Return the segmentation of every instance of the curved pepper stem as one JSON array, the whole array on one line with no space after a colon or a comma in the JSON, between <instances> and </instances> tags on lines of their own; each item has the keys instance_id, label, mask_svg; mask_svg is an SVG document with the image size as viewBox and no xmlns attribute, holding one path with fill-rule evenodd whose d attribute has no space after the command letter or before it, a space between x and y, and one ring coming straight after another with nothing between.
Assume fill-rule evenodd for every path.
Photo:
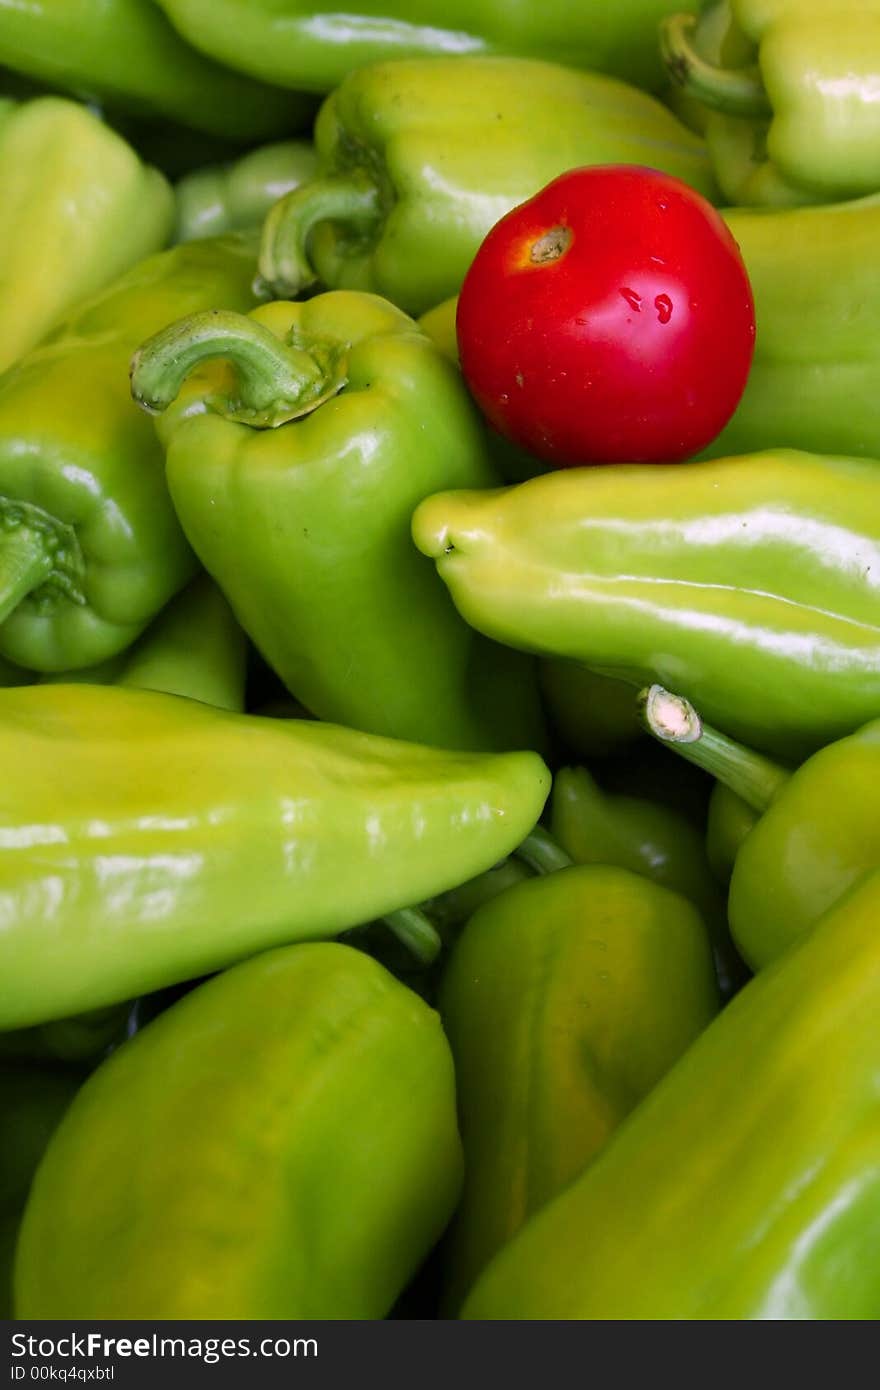
<instances>
[{"instance_id":1,"label":"curved pepper stem","mask_svg":"<svg viewBox=\"0 0 880 1390\"><path fill-rule=\"evenodd\" d=\"M317 276L309 257L309 240L314 229L319 223L330 221L338 223L354 237L362 237L380 221L381 201L377 183L363 170L354 170L348 173L332 175L311 181L290 192L272 206L263 224L259 260L260 279L279 298L291 298L317 281Z\"/></svg>"},{"instance_id":2,"label":"curved pepper stem","mask_svg":"<svg viewBox=\"0 0 880 1390\"><path fill-rule=\"evenodd\" d=\"M401 909L385 915L382 920L398 939L413 955L422 966L426 967L433 963L442 948L442 939L425 913L420 908L411 907Z\"/></svg>"},{"instance_id":3,"label":"curved pepper stem","mask_svg":"<svg viewBox=\"0 0 880 1390\"><path fill-rule=\"evenodd\" d=\"M160 414L172 404L190 373L201 363L221 357L235 367L235 383L225 383L226 390L206 392L205 405L228 419L260 428L274 428L309 412L345 386L345 356L348 345L298 338L294 329L284 341L251 317L231 311L215 310L186 316L162 330L137 349L131 364L131 391L136 402L149 413Z\"/></svg>"},{"instance_id":4,"label":"curved pepper stem","mask_svg":"<svg viewBox=\"0 0 880 1390\"><path fill-rule=\"evenodd\" d=\"M779 790L791 775L790 771L705 724L692 704L685 698L655 684L640 692L638 699L642 723L652 736L710 774L738 795L753 809L761 813L766 810Z\"/></svg>"},{"instance_id":5,"label":"curved pepper stem","mask_svg":"<svg viewBox=\"0 0 880 1390\"><path fill-rule=\"evenodd\" d=\"M667 17L660 25L660 46L661 56L671 79L689 95L708 108L729 115L752 118L773 114L758 66L725 68L714 65L701 56L693 42L700 22L693 14L676 14Z\"/></svg>"},{"instance_id":6,"label":"curved pepper stem","mask_svg":"<svg viewBox=\"0 0 880 1390\"><path fill-rule=\"evenodd\" d=\"M574 861L550 834L540 826L536 826L514 852L514 856L538 875L545 875L573 865Z\"/></svg>"}]
</instances>

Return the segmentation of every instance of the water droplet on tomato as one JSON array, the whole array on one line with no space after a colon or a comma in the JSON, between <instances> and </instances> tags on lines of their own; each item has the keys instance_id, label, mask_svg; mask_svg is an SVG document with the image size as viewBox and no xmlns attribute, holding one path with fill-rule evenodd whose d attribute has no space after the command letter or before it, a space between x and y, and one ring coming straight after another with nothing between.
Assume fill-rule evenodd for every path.
<instances>
[{"instance_id":1,"label":"water droplet on tomato","mask_svg":"<svg viewBox=\"0 0 880 1390\"><path fill-rule=\"evenodd\" d=\"M669 296L665 294L655 296L654 305L657 311L658 319L661 324L665 324L669 322L671 318L673 310L673 304Z\"/></svg>"},{"instance_id":2,"label":"water droplet on tomato","mask_svg":"<svg viewBox=\"0 0 880 1390\"><path fill-rule=\"evenodd\" d=\"M641 297L635 290L627 287L621 287L619 292L627 304L636 312L640 311L642 302Z\"/></svg>"}]
</instances>

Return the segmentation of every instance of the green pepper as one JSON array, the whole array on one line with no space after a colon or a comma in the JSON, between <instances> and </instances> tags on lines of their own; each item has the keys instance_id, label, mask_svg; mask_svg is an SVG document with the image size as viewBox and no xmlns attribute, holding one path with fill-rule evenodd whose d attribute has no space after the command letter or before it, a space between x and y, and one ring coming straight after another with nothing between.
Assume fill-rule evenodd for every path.
<instances>
[{"instance_id":1,"label":"green pepper","mask_svg":"<svg viewBox=\"0 0 880 1390\"><path fill-rule=\"evenodd\" d=\"M710 932L726 978L729 972L726 962L730 954L725 922L724 905L707 859L704 836L683 815L647 799L606 793L585 767L563 767L555 774L550 803L550 833L576 863L615 865L645 877L684 896L695 905Z\"/></svg>"},{"instance_id":2,"label":"green pepper","mask_svg":"<svg viewBox=\"0 0 880 1390\"><path fill-rule=\"evenodd\" d=\"M555 773L550 804L550 833L576 863L616 865L646 877L690 899L707 921L718 912L718 894L698 831L682 816L647 799L606 793L585 767L563 767Z\"/></svg>"},{"instance_id":3,"label":"green pepper","mask_svg":"<svg viewBox=\"0 0 880 1390\"><path fill-rule=\"evenodd\" d=\"M551 466L540 461L520 446L504 437L484 420L484 425L487 443L493 462L505 482L518 482L550 470ZM418 325L441 352L458 367L459 361L456 328L457 296L452 296L418 316Z\"/></svg>"},{"instance_id":4,"label":"green pepper","mask_svg":"<svg viewBox=\"0 0 880 1390\"><path fill-rule=\"evenodd\" d=\"M3 190L3 217L0 223L0 372L40 341L76 303L103 288L139 260L162 247L171 236L174 202L167 181L156 169L145 167L128 143L84 107L59 97L42 97L16 107L0 122L0 186Z\"/></svg>"},{"instance_id":5,"label":"green pepper","mask_svg":"<svg viewBox=\"0 0 880 1390\"><path fill-rule=\"evenodd\" d=\"M108 1048L122 1041L125 1035L131 1005L126 1002L63 1019L58 1019L28 1028L0 1031L0 1067L6 1061L76 1064L84 1067L95 1065Z\"/></svg>"},{"instance_id":6,"label":"green pepper","mask_svg":"<svg viewBox=\"0 0 880 1390\"><path fill-rule=\"evenodd\" d=\"M459 1196L462 1166L452 1061L437 1014L369 957L339 944L320 943L273 950L219 975L173 1005L104 1063L85 1084L49 1145L27 1204L16 1260L16 1307L19 1318L262 1319L381 1319L442 1232Z\"/></svg>"},{"instance_id":7,"label":"green pepper","mask_svg":"<svg viewBox=\"0 0 880 1390\"><path fill-rule=\"evenodd\" d=\"M642 734L635 707L632 687L620 681L597 674L580 663L562 658L548 658L538 663L540 689L553 730L569 753L586 758L610 756L631 746Z\"/></svg>"},{"instance_id":8,"label":"green pepper","mask_svg":"<svg viewBox=\"0 0 880 1390\"><path fill-rule=\"evenodd\" d=\"M744 958L755 969L761 968L813 925L859 878L880 864L880 719L873 720L851 735L824 746L793 772L705 725L689 701L655 686L645 694L644 711L648 730L680 754L714 774L751 807L756 823L746 834L736 854L730 881L728 916L733 937Z\"/></svg>"},{"instance_id":9,"label":"green pepper","mask_svg":"<svg viewBox=\"0 0 880 1390\"><path fill-rule=\"evenodd\" d=\"M327 936L427 899L491 867L517 846L538 819L549 789L549 773L537 753L458 754L380 738L313 721L264 719L213 709L197 701L137 689L81 685L38 685L0 692L0 755L11 803L0 844L5 863L0 894L0 1028L14 1028L83 1012L205 973L278 943Z\"/></svg>"},{"instance_id":10,"label":"green pepper","mask_svg":"<svg viewBox=\"0 0 880 1390\"><path fill-rule=\"evenodd\" d=\"M57 1068L0 1063L0 1216L0 1318L9 1319L13 1317L12 1282L14 1255L20 1222L33 1176L53 1132L81 1083L79 1073Z\"/></svg>"},{"instance_id":11,"label":"green pepper","mask_svg":"<svg viewBox=\"0 0 880 1390\"><path fill-rule=\"evenodd\" d=\"M601 760L594 765L594 772L604 791L613 795L634 798L669 808L676 820L682 818L701 832L705 833L709 802L715 779L694 765L672 755L658 743L646 737L638 747ZM634 700L634 710L642 728L637 693L630 688L630 695Z\"/></svg>"},{"instance_id":12,"label":"green pepper","mask_svg":"<svg viewBox=\"0 0 880 1390\"><path fill-rule=\"evenodd\" d=\"M194 170L180 179L175 188L177 210L176 241L184 241L259 227L273 203L314 175L317 158L311 143L302 140L276 143L250 151L235 162Z\"/></svg>"},{"instance_id":13,"label":"green pepper","mask_svg":"<svg viewBox=\"0 0 880 1390\"><path fill-rule=\"evenodd\" d=\"M153 0L41 0L36 4L21 4L19 0L0 0L0 62L17 72L91 101L140 115L163 116L196 129L245 141L292 133L309 119L313 103L301 95L276 90L207 60L184 43Z\"/></svg>"},{"instance_id":14,"label":"green pepper","mask_svg":"<svg viewBox=\"0 0 880 1390\"><path fill-rule=\"evenodd\" d=\"M410 521L415 504L442 485L491 486L499 481L487 458L479 416L457 372L405 314L377 297L343 290L318 296L302 304L273 303L247 316L209 313L170 326L141 348L132 367L132 390L141 405L165 412L158 427L167 450L166 476L176 513L196 554L226 594L242 626L294 697L317 717L369 732L445 747L482 749L543 746L540 705L532 662L479 637L459 617L442 583L411 542ZM185 383L192 367L212 357L221 359Z\"/></svg>"},{"instance_id":15,"label":"green pepper","mask_svg":"<svg viewBox=\"0 0 880 1390\"><path fill-rule=\"evenodd\" d=\"M465 1306L464 1317L477 1319L682 1320L808 1320L873 1319L880 1304L880 1170L877 1128L877 1075L880 1068L880 932L880 876L875 874L827 914L816 929L747 985L708 1027L618 1131L587 1171L535 1217L489 1266Z\"/></svg>"},{"instance_id":16,"label":"green pepper","mask_svg":"<svg viewBox=\"0 0 880 1390\"><path fill-rule=\"evenodd\" d=\"M337 86L352 70L380 60L437 55L455 56L479 53L519 54L622 76L642 86L659 86L662 73L656 38L657 22L671 11L689 7L671 0L584 0L575 7L563 0L537 5L480 4L470 0L457 0L441 5L435 0L373 0L340 11L339 6L316 0L158 0L176 28L192 45L227 65L279 85L323 93Z\"/></svg>"},{"instance_id":17,"label":"green pepper","mask_svg":"<svg viewBox=\"0 0 880 1390\"><path fill-rule=\"evenodd\" d=\"M715 192L702 143L655 99L614 79L526 59L465 57L375 64L352 73L322 105L314 130L320 175L279 201L265 220L260 258L261 273L279 297L291 297L318 279L327 287L376 291L412 314L423 313L458 291L474 254L491 226L505 213L571 166L612 162L650 164L681 178L711 198Z\"/></svg>"},{"instance_id":18,"label":"green pepper","mask_svg":"<svg viewBox=\"0 0 880 1390\"><path fill-rule=\"evenodd\" d=\"M854 729L880 711L880 519L876 462L779 450L693 465L618 465L562 470L504 490L443 493L422 503L413 516L413 533L420 550L433 557L463 617L485 635L523 650L574 658L603 673L644 685L657 680L681 690L722 730L786 758L797 758Z\"/></svg>"},{"instance_id":19,"label":"green pepper","mask_svg":"<svg viewBox=\"0 0 880 1390\"><path fill-rule=\"evenodd\" d=\"M711 868L720 884L728 886L737 855L746 837L754 827L760 814L721 781L717 781L710 796L706 829L706 850Z\"/></svg>"},{"instance_id":20,"label":"green pepper","mask_svg":"<svg viewBox=\"0 0 880 1390\"><path fill-rule=\"evenodd\" d=\"M455 1309L495 1252L533 1215L585 1169L624 1118L710 1022L719 1007L708 937L696 910L683 897L622 868L592 865L568 868L512 887L476 912L459 938L442 979L439 1006L455 1059L465 1165L464 1193L447 1245L447 1302Z\"/></svg>"},{"instance_id":21,"label":"green pepper","mask_svg":"<svg viewBox=\"0 0 880 1390\"><path fill-rule=\"evenodd\" d=\"M32 351L0 379L0 654L19 665L42 672L92 666L125 649L198 568L167 495L161 447L151 425L133 405L127 384L131 354L142 339L181 314L221 304L244 310L252 305L253 254L246 243L230 237L175 248L143 261L72 315L47 343Z\"/></svg>"},{"instance_id":22,"label":"green pepper","mask_svg":"<svg viewBox=\"0 0 880 1390\"><path fill-rule=\"evenodd\" d=\"M223 595L206 574L200 574L177 595L127 653L116 683L123 686L163 692L199 700L218 709L244 711L247 645L246 639Z\"/></svg>"},{"instance_id":23,"label":"green pepper","mask_svg":"<svg viewBox=\"0 0 880 1390\"><path fill-rule=\"evenodd\" d=\"M725 219L742 252L754 294L757 328L754 358L743 396L728 425L704 452L706 456L733 454L766 448L793 447L824 453L880 458L880 416L876 408L876 386L880 364L880 259L876 253L880 232L880 195L851 202L782 211L738 209L725 212Z\"/></svg>"},{"instance_id":24,"label":"green pepper","mask_svg":"<svg viewBox=\"0 0 880 1390\"><path fill-rule=\"evenodd\" d=\"M700 27L718 24L712 6L699 21L691 13L669 16L661 23L664 56L670 76L724 121L716 156L716 172L726 196L754 203L759 197L770 203L856 197L876 190L878 182L877 144L880 133L875 79L880 59L880 4L873 0L793 0L722 0L722 13L729 17L730 31L727 42L734 52L725 65L708 60L700 51Z\"/></svg>"},{"instance_id":25,"label":"green pepper","mask_svg":"<svg viewBox=\"0 0 880 1390\"><path fill-rule=\"evenodd\" d=\"M247 645L245 636L235 620L227 601L206 574L201 573L176 595L128 650L97 665L72 672L48 673L39 678L42 684L91 683L129 686L199 699L215 707L242 712L245 706L245 694Z\"/></svg>"},{"instance_id":26,"label":"green pepper","mask_svg":"<svg viewBox=\"0 0 880 1390\"><path fill-rule=\"evenodd\" d=\"M206 575L201 574L173 599L130 650L100 666L77 673L77 680L155 690L183 697L197 699L221 709L243 711L244 705L247 643L224 598ZM93 1060L124 1036L130 1008L127 1002L85 1014L13 1031L0 1032L0 1057L86 1061ZM59 676L43 676L43 682L59 683Z\"/></svg>"},{"instance_id":27,"label":"green pepper","mask_svg":"<svg viewBox=\"0 0 880 1390\"><path fill-rule=\"evenodd\" d=\"M23 685L32 683L34 679L34 674L0 657L0 686L5 687Z\"/></svg>"}]
</instances>

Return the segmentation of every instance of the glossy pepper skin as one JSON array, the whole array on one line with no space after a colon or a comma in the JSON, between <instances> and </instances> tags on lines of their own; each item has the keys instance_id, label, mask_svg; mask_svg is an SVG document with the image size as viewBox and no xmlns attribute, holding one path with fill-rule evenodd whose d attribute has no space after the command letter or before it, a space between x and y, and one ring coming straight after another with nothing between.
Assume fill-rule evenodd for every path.
<instances>
[{"instance_id":1,"label":"glossy pepper skin","mask_svg":"<svg viewBox=\"0 0 880 1390\"><path fill-rule=\"evenodd\" d=\"M753 810L754 823L742 839L733 863L728 900L728 915L733 936L744 958L757 970L779 955L864 875L880 865L880 719L872 720L859 730L820 749L794 771L759 755L704 723L689 701L655 686L644 694L644 715L648 729L684 757L711 772Z\"/></svg>"},{"instance_id":2,"label":"glossy pepper skin","mask_svg":"<svg viewBox=\"0 0 880 1390\"><path fill-rule=\"evenodd\" d=\"M880 419L876 407L876 386L880 353L880 264L876 252L880 230L880 195L845 203L779 211L732 209L723 214L745 260L755 299L757 332L753 364L742 399L727 426L703 454L715 456L790 446L822 453L880 458Z\"/></svg>"},{"instance_id":3,"label":"glossy pepper skin","mask_svg":"<svg viewBox=\"0 0 880 1390\"><path fill-rule=\"evenodd\" d=\"M166 607L128 652L101 665L77 673L78 681L145 689L201 701L219 709L243 711L245 703L246 640L225 599L207 575L201 572ZM57 1019L33 1027L0 1032L0 1058L51 1059L68 1062L96 1062L101 1054L124 1038L131 1006L125 1002L65 1019ZM50 675L42 679L56 684L59 678Z\"/></svg>"},{"instance_id":4,"label":"glossy pepper skin","mask_svg":"<svg viewBox=\"0 0 880 1390\"><path fill-rule=\"evenodd\" d=\"M316 172L317 158L312 144L305 140L292 140L263 146L248 152L233 162L196 169L185 175L175 184L176 216L175 240L181 241L258 228L274 202L313 176Z\"/></svg>"},{"instance_id":5,"label":"glossy pepper skin","mask_svg":"<svg viewBox=\"0 0 880 1390\"><path fill-rule=\"evenodd\" d=\"M484 634L524 650L578 659L600 672L637 683L664 682L691 698L705 717L726 732L793 759L855 729L880 709L880 517L877 506L877 463L781 450L687 466L623 465L565 470L498 491L445 493L423 502L412 517L415 542L436 564L464 618Z\"/></svg>"},{"instance_id":6,"label":"glossy pepper skin","mask_svg":"<svg viewBox=\"0 0 880 1390\"><path fill-rule=\"evenodd\" d=\"M702 143L653 98L614 79L528 59L474 58L412 60L373 65L352 73L322 105L315 126L319 176L277 203L265 220L260 257L260 272L279 297L291 297L317 279L328 287L376 291L412 314L420 314L458 291L478 246L500 217L568 168L588 164L629 163L653 165L675 175L711 198L715 192Z\"/></svg>"},{"instance_id":7,"label":"glossy pepper skin","mask_svg":"<svg viewBox=\"0 0 880 1390\"><path fill-rule=\"evenodd\" d=\"M82 684L42 686L0 691L0 737L7 787L17 789L4 818L7 830L0 871L0 1028L12 1028L72 1015L195 977L282 942L324 937L426 899L486 870L514 849L537 821L549 790L549 772L536 753L457 754L375 737L315 721L264 719L212 709L200 702L147 691Z\"/></svg>"},{"instance_id":8,"label":"glossy pepper skin","mask_svg":"<svg viewBox=\"0 0 880 1390\"><path fill-rule=\"evenodd\" d=\"M0 1318L13 1318L12 1280L14 1256L19 1226L33 1176L53 1132L81 1083L79 1072L58 1067L17 1064L0 1062L0 1222Z\"/></svg>"},{"instance_id":9,"label":"glossy pepper skin","mask_svg":"<svg viewBox=\"0 0 880 1390\"><path fill-rule=\"evenodd\" d=\"M0 62L15 72L96 103L142 116L164 117L195 129L244 141L291 134L308 121L312 107L308 99L293 93L274 90L210 61L183 42L153 0L37 0L24 6L17 0L0 0Z\"/></svg>"},{"instance_id":10,"label":"glossy pepper skin","mask_svg":"<svg viewBox=\"0 0 880 1390\"><path fill-rule=\"evenodd\" d=\"M274 950L223 973L176 1003L107 1061L87 1082L50 1144L28 1203L16 1264L16 1308L19 1317L199 1319L381 1319L444 1229L460 1191L462 1165L452 1059L436 1013L368 956L339 944L317 943Z\"/></svg>"},{"instance_id":11,"label":"glossy pepper skin","mask_svg":"<svg viewBox=\"0 0 880 1390\"><path fill-rule=\"evenodd\" d=\"M144 165L133 148L83 105L57 97L40 97L14 107L0 123L0 186L3 190L3 217L0 221L0 372L7 368L48 333L77 302L91 296L143 258L162 248L170 238L173 218L172 189L159 171Z\"/></svg>"},{"instance_id":12,"label":"glossy pepper skin","mask_svg":"<svg viewBox=\"0 0 880 1390\"><path fill-rule=\"evenodd\" d=\"M474 1319L695 1320L808 1320L873 1319L880 1302L880 1141L876 1122L880 1041L876 1024L880 1000L880 878L875 874L827 914L813 932L747 985L695 1042L622 1126L589 1169L527 1225L488 1267L465 1306L463 1316Z\"/></svg>"},{"instance_id":13,"label":"glossy pepper skin","mask_svg":"<svg viewBox=\"0 0 880 1390\"><path fill-rule=\"evenodd\" d=\"M270 83L313 92L329 92L356 68L385 59L499 53L554 60L576 67L614 74L643 86L659 87L662 73L656 42L656 28L663 15L689 7L670 0L619 0L611 6L602 0L588 0L574 9L563 0L551 0L543 5L475 4L470 0L442 4L435 0L366 0L341 12L339 6L302 0L158 0L176 28L194 46L232 68L238 68Z\"/></svg>"},{"instance_id":14,"label":"glossy pepper skin","mask_svg":"<svg viewBox=\"0 0 880 1390\"><path fill-rule=\"evenodd\" d=\"M193 243L144 260L77 310L46 343L31 352L0 379L0 655L35 671L59 671L92 665L124 651L198 567L177 520L165 484L163 453L151 424L132 403L127 381L130 356L142 339L179 315L221 304L237 310L252 307L253 256L246 242L232 238Z\"/></svg>"},{"instance_id":15,"label":"glossy pepper skin","mask_svg":"<svg viewBox=\"0 0 880 1390\"><path fill-rule=\"evenodd\" d=\"M379 297L340 290L304 302L263 305L250 316L208 314L170 326L139 350L132 369L132 391L142 405L164 411L158 423L171 498L190 545L227 596L242 626L297 700L319 718L369 732L450 748L542 748L544 736L533 662L478 636L460 618L436 573L411 543L410 520L416 504L442 485L490 487L499 482L487 456L480 420L458 374L407 316ZM208 358L207 368L186 380L188 371Z\"/></svg>"},{"instance_id":16,"label":"glossy pepper skin","mask_svg":"<svg viewBox=\"0 0 880 1390\"><path fill-rule=\"evenodd\" d=\"M880 4L873 0L763 0L724 0L721 9L729 16L730 32L725 41L735 52L727 67L722 56L717 66L700 54L700 26L717 24L712 6L699 22L692 14L672 16L663 21L664 55L669 75L725 122L715 149L717 174L726 196L744 202L814 201L856 197L876 190L880 173L877 145L880 129L876 96L876 75L880 57ZM758 152L749 160L743 151L749 145Z\"/></svg>"},{"instance_id":17,"label":"glossy pepper skin","mask_svg":"<svg viewBox=\"0 0 880 1390\"><path fill-rule=\"evenodd\" d=\"M538 1211L589 1165L621 1122L711 1021L719 1006L707 933L695 909L682 897L622 868L591 864L564 869L508 889L474 914L457 942L442 979L439 1006L455 1059L466 1173L462 1201L450 1232L447 1254L447 1303L454 1310L493 1255Z\"/></svg>"}]
</instances>

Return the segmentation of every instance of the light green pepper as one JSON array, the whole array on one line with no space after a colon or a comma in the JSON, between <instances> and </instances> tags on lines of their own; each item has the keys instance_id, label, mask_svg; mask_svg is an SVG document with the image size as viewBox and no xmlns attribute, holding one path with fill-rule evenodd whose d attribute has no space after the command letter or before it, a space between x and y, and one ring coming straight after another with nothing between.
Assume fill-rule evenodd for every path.
<instances>
[{"instance_id":1,"label":"light green pepper","mask_svg":"<svg viewBox=\"0 0 880 1390\"><path fill-rule=\"evenodd\" d=\"M436 1013L368 956L338 944L311 944L273 950L223 973L173 1005L104 1063L86 1083L52 1140L35 1180L22 1227L16 1266L16 1310L21 1319L381 1319L442 1232L459 1194L462 1169L452 1059Z\"/></svg>"},{"instance_id":2,"label":"light green pepper","mask_svg":"<svg viewBox=\"0 0 880 1390\"><path fill-rule=\"evenodd\" d=\"M158 170L145 166L127 142L83 105L48 95L9 109L0 125L0 185L3 191L3 215L0 219L0 372L6 369L54 328L73 305L101 289L141 259L162 248L173 231L174 204L170 186Z\"/></svg>"},{"instance_id":3,"label":"light green pepper","mask_svg":"<svg viewBox=\"0 0 880 1390\"><path fill-rule=\"evenodd\" d=\"M524 840L543 810L550 774L536 753L458 754L358 733L316 721L263 719L214 709L197 701L143 690L82 684L0 689L0 751L11 807L0 847L0 1028L14 1028L80 1013L207 973L281 942L334 936L347 928L403 910L489 869Z\"/></svg>"}]
</instances>

